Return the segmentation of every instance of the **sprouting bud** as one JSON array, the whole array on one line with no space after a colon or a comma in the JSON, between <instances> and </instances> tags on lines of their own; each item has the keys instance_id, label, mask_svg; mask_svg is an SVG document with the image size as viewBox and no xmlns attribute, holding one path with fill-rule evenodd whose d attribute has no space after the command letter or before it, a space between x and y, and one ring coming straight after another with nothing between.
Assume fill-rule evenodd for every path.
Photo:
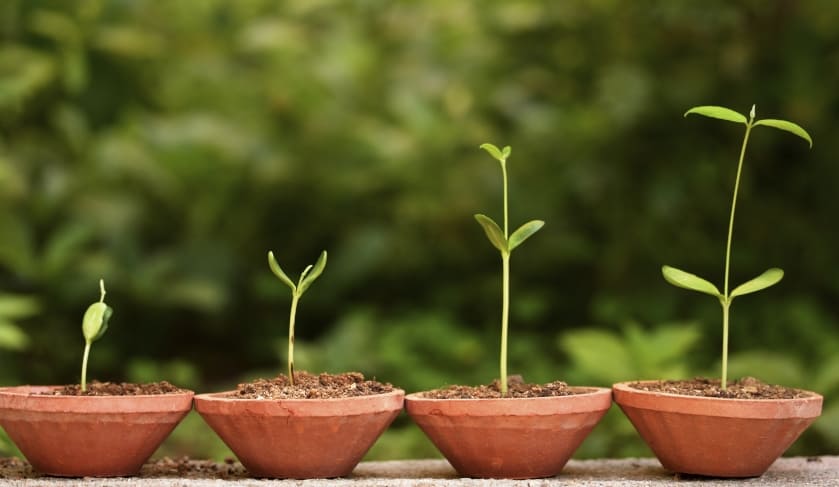
<instances>
[{"instance_id":1,"label":"sprouting bud","mask_svg":"<svg viewBox=\"0 0 839 487\"><path fill-rule=\"evenodd\" d=\"M97 340L104 334L108 327L108 322L114 310L103 302L106 293L104 285L104 281L100 279L100 300L90 305L84 315L82 327L84 337L86 342L92 342Z\"/></svg>"},{"instance_id":2,"label":"sprouting bud","mask_svg":"<svg viewBox=\"0 0 839 487\"><path fill-rule=\"evenodd\" d=\"M754 104L753 105L750 112L750 121L753 121L756 115L756 108Z\"/></svg>"}]
</instances>

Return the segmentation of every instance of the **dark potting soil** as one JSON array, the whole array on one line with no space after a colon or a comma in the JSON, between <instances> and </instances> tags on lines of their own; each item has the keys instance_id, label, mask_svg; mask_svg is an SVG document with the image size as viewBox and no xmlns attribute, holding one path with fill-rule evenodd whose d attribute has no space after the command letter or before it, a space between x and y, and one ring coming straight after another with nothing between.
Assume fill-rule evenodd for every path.
<instances>
[{"instance_id":1,"label":"dark potting soil","mask_svg":"<svg viewBox=\"0 0 839 487\"><path fill-rule=\"evenodd\" d=\"M157 460L146 463L140 471L139 477L146 478L174 477L179 478L200 479L204 478L233 480L250 478L247 470L237 461L230 457L221 462L217 462L210 460L194 460L187 457L174 458L164 457Z\"/></svg>"},{"instance_id":2,"label":"dark potting soil","mask_svg":"<svg viewBox=\"0 0 839 487\"><path fill-rule=\"evenodd\" d=\"M753 377L745 377L729 383L724 391L721 387L721 381L717 379L699 378L688 380L670 380L629 384L635 389L654 392L661 392L682 395L718 398L741 399L790 399L807 397L811 394L801 390L777 385L767 384Z\"/></svg>"},{"instance_id":3,"label":"dark potting soil","mask_svg":"<svg viewBox=\"0 0 839 487\"><path fill-rule=\"evenodd\" d=\"M394 388L391 384L365 379L363 374L356 372L350 372L338 374L323 373L316 375L304 371L294 372L294 386L290 385L287 375L283 375L270 379L257 379L248 383L239 384L236 391L226 397L249 399L325 399L354 397L380 394L392 392Z\"/></svg>"},{"instance_id":4,"label":"dark potting soil","mask_svg":"<svg viewBox=\"0 0 839 487\"><path fill-rule=\"evenodd\" d=\"M508 393L506 397L515 398L549 397L574 395L580 393L574 391L564 382L558 381L542 384L525 383L521 375L513 375L508 377ZM474 399L501 398L500 382L497 378L490 385L471 386L453 385L442 388L424 392L423 397L431 399Z\"/></svg>"},{"instance_id":5,"label":"dark potting soil","mask_svg":"<svg viewBox=\"0 0 839 487\"><path fill-rule=\"evenodd\" d=\"M149 395L156 395L185 392L185 390L177 387L166 381L140 384L134 383L118 383L93 381L88 383L86 391L82 392L79 384L66 385L53 391L41 393L43 395L70 396L126 396Z\"/></svg>"},{"instance_id":6,"label":"dark potting soil","mask_svg":"<svg viewBox=\"0 0 839 487\"><path fill-rule=\"evenodd\" d=\"M250 477L247 471L237 460L229 458L222 462L217 462L210 460L195 460L188 457L174 458L165 457L147 462L141 469L137 477L142 478L168 478L191 479L221 479L225 480L246 479ZM25 460L14 457L0 458L0 479L32 479L44 477L43 475L33 471L31 467Z\"/></svg>"}]
</instances>

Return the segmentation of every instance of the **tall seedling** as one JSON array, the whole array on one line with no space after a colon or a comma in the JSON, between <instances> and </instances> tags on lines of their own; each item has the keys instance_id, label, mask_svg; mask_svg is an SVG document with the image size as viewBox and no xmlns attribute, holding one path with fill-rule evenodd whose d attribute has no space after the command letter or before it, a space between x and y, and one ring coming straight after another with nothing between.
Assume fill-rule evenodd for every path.
<instances>
[{"instance_id":1,"label":"tall seedling","mask_svg":"<svg viewBox=\"0 0 839 487\"><path fill-rule=\"evenodd\" d=\"M748 118L734 110L717 106L700 106L689 109L684 115L695 114L745 125L745 131L740 153L735 180L726 242L724 280L722 292L712 283L693 274L666 265L661 268L666 281L678 287L708 294L717 298L722 306L723 329L721 387L726 390L727 382L728 339L729 323L729 310L732 302L735 297L756 292L774 285L782 279L784 272L778 268L771 268L760 275L744 283L729 291L730 261L734 220L737 197L745 153L751 130L758 126L772 127L792 133L804 139L812 146L812 138L803 128L796 124L785 120L771 119L755 120L755 106L753 105Z\"/></svg>"},{"instance_id":2,"label":"tall seedling","mask_svg":"<svg viewBox=\"0 0 839 487\"><path fill-rule=\"evenodd\" d=\"M508 388L507 379L507 349L509 302L509 284L510 258L512 251L527 239L543 227L545 222L540 220L532 220L522 225L510 235L508 231L508 187L506 162L511 153L510 145L500 150L492 144L485 143L479 146L487 152L500 163L503 181L503 232L496 222L489 217L482 214L476 214L475 218L484 230L490 242L500 253L502 261L502 301L500 371L500 388L502 396L506 396Z\"/></svg>"}]
</instances>

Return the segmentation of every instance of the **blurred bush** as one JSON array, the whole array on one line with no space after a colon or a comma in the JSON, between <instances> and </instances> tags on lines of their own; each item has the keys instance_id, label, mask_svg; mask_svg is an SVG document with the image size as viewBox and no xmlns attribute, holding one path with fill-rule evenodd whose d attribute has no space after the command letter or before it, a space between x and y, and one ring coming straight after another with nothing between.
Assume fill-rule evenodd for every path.
<instances>
[{"instance_id":1,"label":"blurred bush","mask_svg":"<svg viewBox=\"0 0 839 487\"><path fill-rule=\"evenodd\" d=\"M500 283L497 257L470 216L475 212L500 213L498 170L476 147L485 141L512 145L511 221L542 217L548 225L512 263L511 369L534 381L563 380L601 385L632 376L716 375L720 336L718 309L702 298L672 290L659 276L664 262L719 279L739 135L735 127L681 119L690 105L719 104L797 121L814 135L814 149L768 131L755 134L742 185L733 258L733 280L740 281L776 264L788 272L782 284L762 296L740 300L732 312L732 369L825 393L826 413L794 448L800 454L839 453L837 274L830 271L839 241L835 193L839 62L835 52L839 7L835 2L686 1L405 1L255 0L202 2L6 0L0 11L0 293L38 299L27 313L0 314L0 378L5 384L77 382L82 312L98 296L97 279L105 277L115 312L111 331L91 354L90 375L99 379L172 380L200 391L221 390L249 377L280 372L288 300L264 262L269 248L295 273L326 248L331 261L317 289L302 303L299 315L300 366L313 370L358 369L411 391L455 382L489 382L496 374ZM384 459L435 454L404 418L370 455ZM167 454L228 455L192 416L163 449ZM599 428L580 455L641 453L625 425Z\"/></svg>"}]
</instances>

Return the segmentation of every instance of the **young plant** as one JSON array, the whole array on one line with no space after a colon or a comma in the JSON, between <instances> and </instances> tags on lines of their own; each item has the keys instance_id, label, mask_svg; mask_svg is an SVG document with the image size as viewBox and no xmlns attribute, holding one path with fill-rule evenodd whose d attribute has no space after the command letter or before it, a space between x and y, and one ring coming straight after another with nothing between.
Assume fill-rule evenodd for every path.
<instances>
[{"instance_id":1,"label":"young plant","mask_svg":"<svg viewBox=\"0 0 839 487\"><path fill-rule=\"evenodd\" d=\"M500 386L502 396L506 396L508 388L507 379L507 347L509 304L509 283L510 259L512 251L527 239L543 227L545 222L541 220L532 220L522 225L510 235L508 231L508 186L506 162L512 150L509 145L500 150L492 144L485 143L479 146L500 162L503 180L503 232L496 222L489 217L482 214L476 214L475 218L484 230L490 242L500 253L502 261L502 301L500 371Z\"/></svg>"},{"instance_id":2,"label":"young plant","mask_svg":"<svg viewBox=\"0 0 839 487\"><path fill-rule=\"evenodd\" d=\"M289 320L288 369L288 375L291 386L294 386L294 362L293 358L294 350L294 330L297 305L300 298L314 281L320 276L325 267L327 259L327 253L324 249L314 266L308 265L301 274L296 285L285 273L274 258L273 252L268 251L268 260L269 266L273 273L283 282L290 287L292 294L292 299Z\"/></svg>"},{"instance_id":3,"label":"young plant","mask_svg":"<svg viewBox=\"0 0 839 487\"><path fill-rule=\"evenodd\" d=\"M104 281L100 278L100 300L90 305L84 314L82 328L85 344L82 363L80 387L82 391L86 391L86 380L87 366L89 354L92 343L102 337L108 328L108 323L113 313L113 309L104 303L106 293L104 285Z\"/></svg>"},{"instance_id":4,"label":"young plant","mask_svg":"<svg viewBox=\"0 0 839 487\"><path fill-rule=\"evenodd\" d=\"M746 148L752 128L759 126L772 127L792 133L804 139L812 146L812 140L809 134L799 125L785 120L769 119L755 120L755 107L753 104L748 119L743 115L728 108L716 106L700 106L689 109L684 116L695 114L746 125L736 174L727 235L725 258L724 283L722 292L712 283L693 274L666 265L661 268L665 280L675 286L711 295L717 298L722 306L723 324L722 365L721 383L722 389L726 389L727 383L728 335L729 327L729 309L734 298L759 291L778 283L784 275L783 270L776 268L771 268L758 276L740 285L729 291L730 260L733 228L737 197Z\"/></svg>"}]
</instances>

